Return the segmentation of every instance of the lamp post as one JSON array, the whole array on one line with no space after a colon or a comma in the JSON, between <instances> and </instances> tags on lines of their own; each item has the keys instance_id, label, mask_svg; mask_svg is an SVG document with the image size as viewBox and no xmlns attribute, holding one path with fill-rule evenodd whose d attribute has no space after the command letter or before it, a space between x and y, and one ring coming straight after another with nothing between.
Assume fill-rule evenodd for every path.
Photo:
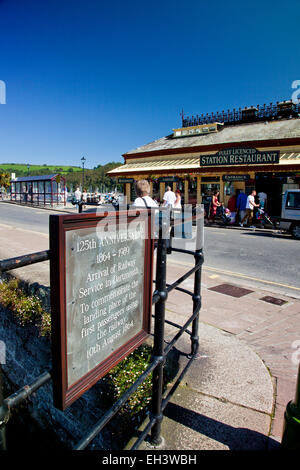
<instances>
[{"instance_id":1,"label":"lamp post","mask_svg":"<svg viewBox=\"0 0 300 470\"><path fill-rule=\"evenodd\" d=\"M84 156L81 158L83 170L82 177L82 190L84 190L84 166L86 159Z\"/></svg>"}]
</instances>

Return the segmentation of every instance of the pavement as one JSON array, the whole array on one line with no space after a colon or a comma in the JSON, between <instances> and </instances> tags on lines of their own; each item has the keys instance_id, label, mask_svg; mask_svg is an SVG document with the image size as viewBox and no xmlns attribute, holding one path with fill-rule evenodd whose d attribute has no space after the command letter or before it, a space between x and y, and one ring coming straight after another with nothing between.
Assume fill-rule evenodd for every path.
<instances>
[{"instance_id":1,"label":"pavement","mask_svg":"<svg viewBox=\"0 0 300 470\"><path fill-rule=\"evenodd\" d=\"M162 426L162 444L156 449L178 450L279 450L281 442L284 412L287 404L295 395L299 358L300 334L300 299L270 292L265 288L258 288L250 283L245 292L245 280L241 284L238 278L217 274L205 269L204 262L201 288L202 302L199 327L199 352L165 410ZM0 229L0 259L26 254L48 249L48 235L6 227L1 224ZM166 319L183 325L192 312L192 299L180 291L173 291L169 296L166 307ZM35 283L49 287L49 261L13 271L13 273L30 284ZM185 366L190 349L190 338L185 333L176 344L176 349L179 354L179 369ZM171 283L180 277L189 267L168 261L167 282ZM172 339L178 330L166 324L166 342ZM183 288L193 290L193 276L182 283ZM146 441L139 449L154 449ZM275 298L275 303L268 302Z\"/></svg>"}]
</instances>

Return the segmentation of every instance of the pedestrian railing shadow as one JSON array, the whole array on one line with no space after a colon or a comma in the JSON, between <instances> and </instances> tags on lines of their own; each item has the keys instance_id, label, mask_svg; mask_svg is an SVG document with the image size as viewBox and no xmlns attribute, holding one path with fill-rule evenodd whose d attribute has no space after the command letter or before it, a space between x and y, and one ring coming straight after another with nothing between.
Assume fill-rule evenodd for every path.
<instances>
[{"instance_id":1,"label":"pedestrian railing shadow","mask_svg":"<svg viewBox=\"0 0 300 470\"><path fill-rule=\"evenodd\" d=\"M238 428L221 422L209 417L170 402L167 406L164 412L164 415L182 425L188 427L192 430L197 432L209 438L226 445L231 450L281 450L280 444L275 440L261 433L245 428Z\"/></svg>"}]
</instances>

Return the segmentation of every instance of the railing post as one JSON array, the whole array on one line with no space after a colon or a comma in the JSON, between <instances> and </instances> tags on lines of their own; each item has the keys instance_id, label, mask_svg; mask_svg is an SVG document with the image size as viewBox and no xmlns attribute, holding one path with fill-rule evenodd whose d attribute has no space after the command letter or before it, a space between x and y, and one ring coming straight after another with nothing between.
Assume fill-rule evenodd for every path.
<instances>
[{"instance_id":1,"label":"railing post","mask_svg":"<svg viewBox=\"0 0 300 470\"><path fill-rule=\"evenodd\" d=\"M195 258L195 266L201 261L203 262L203 255L204 233L204 210L202 205L196 207L196 242L194 260ZM193 313L201 301L201 285L202 263L197 270L194 275L194 283L193 306ZM198 334L199 320L199 313L194 320L192 324L191 347L191 356L195 355L198 351L199 347L199 338Z\"/></svg>"},{"instance_id":2,"label":"railing post","mask_svg":"<svg viewBox=\"0 0 300 470\"><path fill-rule=\"evenodd\" d=\"M193 313L201 301L201 276L202 270L201 265L194 275L194 283L193 306ZM199 338L198 334L199 322L199 313L193 321L192 325L191 346L191 356L195 355L198 351L199 347ZM202 250L197 250L194 255L195 261L195 265L201 260L202 256Z\"/></svg>"},{"instance_id":3,"label":"railing post","mask_svg":"<svg viewBox=\"0 0 300 470\"><path fill-rule=\"evenodd\" d=\"M0 450L6 450L6 427L5 429L6 422L4 410L4 406L3 387L3 382L2 369L1 360L0 362Z\"/></svg>"},{"instance_id":4,"label":"railing post","mask_svg":"<svg viewBox=\"0 0 300 470\"><path fill-rule=\"evenodd\" d=\"M153 352L154 358L162 358L164 350L164 337L165 315L165 303L167 298L166 279L166 258L167 256L166 239L162 238L160 232L160 237L158 241L157 254L156 281L156 294L159 294L160 298L155 307L154 343ZM161 361L153 371L152 406L152 415L156 420L151 432L151 443L154 445L159 445L162 439L160 435L161 431L161 423L163 418L162 411L163 372L164 366L164 361Z\"/></svg>"}]
</instances>

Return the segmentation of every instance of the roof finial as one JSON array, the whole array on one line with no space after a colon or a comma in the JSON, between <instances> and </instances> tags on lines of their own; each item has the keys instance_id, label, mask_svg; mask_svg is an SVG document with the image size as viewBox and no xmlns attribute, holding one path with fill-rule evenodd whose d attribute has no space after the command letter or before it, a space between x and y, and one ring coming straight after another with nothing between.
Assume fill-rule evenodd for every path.
<instances>
[{"instance_id":1,"label":"roof finial","mask_svg":"<svg viewBox=\"0 0 300 470\"><path fill-rule=\"evenodd\" d=\"M184 115L184 111L182 107L182 110L180 114L182 119L182 125L183 127Z\"/></svg>"}]
</instances>

